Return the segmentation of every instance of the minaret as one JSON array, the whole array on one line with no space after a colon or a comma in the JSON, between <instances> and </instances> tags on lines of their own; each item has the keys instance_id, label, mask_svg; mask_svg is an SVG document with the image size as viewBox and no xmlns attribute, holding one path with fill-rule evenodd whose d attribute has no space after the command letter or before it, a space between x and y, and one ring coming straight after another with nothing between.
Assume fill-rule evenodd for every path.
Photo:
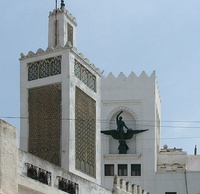
<instances>
[{"instance_id":1,"label":"minaret","mask_svg":"<svg viewBox=\"0 0 200 194\"><path fill-rule=\"evenodd\" d=\"M65 8L64 0L62 0L60 9L57 9L57 8L52 12L50 12L49 17L49 26L48 45L49 47L53 47L53 48L61 46L65 46L67 42L70 42L73 47L76 47L76 29L77 25L76 20Z\"/></svg>"},{"instance_id":2,"label":"minaret","mask_svg":"<svg viewBox=\"0 0 200 194\"><path fill-rule=\"evenodd\" d=\"M101 179L100 132L101 102L100 84L101 75L99 70L75 48L76 44L76 20L65 8L64 1L61 1L61 8L55 10L49 14L49 27L48 46L46 50L38 49L36 53L30 51L27 55L21 54L20 65L20 99L21 129L20 148L54 164L60 166L66 170L94 182L100 184Z\"/></svg>"}]
</instances>

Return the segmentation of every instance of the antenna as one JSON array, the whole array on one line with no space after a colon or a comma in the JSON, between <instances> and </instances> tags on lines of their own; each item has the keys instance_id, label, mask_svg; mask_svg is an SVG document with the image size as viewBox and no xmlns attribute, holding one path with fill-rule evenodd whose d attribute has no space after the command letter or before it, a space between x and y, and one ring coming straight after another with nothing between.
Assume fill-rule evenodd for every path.
<instances>
[{"instance_id":1,"label":"antenna","mask_svg":"<svg viewBox=\"0 0 200 194\"><path fill-rule=\"evenodd\" d=\"M194 155L197 155L197 149L196 144L194 150Z\"/></svg>"},{"instance_id":2,"label":"antenna","mask_svg":"<svg viewBox=\"0 0 200 194\"><path fill-rule=\"evenodd\" d=\"M55 7L57 13L57 0L55 0Z\"/></svg>"},{"instance_id":3,"label":"antenna","mask_svg":"<svg viewBox=\"0 0 200 194\"><path fill-rule=\"evenodd\" d=\"M57 35L57 9L58 11L57 4L57 0L55 0L55 10L56 8L55 15L55 48L57 45L57 38L58 40Z\"/></svg>"},{"instance_id":4,"label":"antenna","mask_svg":"<svg viewBox=\"0 0 200 194\"><path fill-rule=\"evenodd\" d=\"M55 7L57 11L58 4L58 0L55 1Z\"/></svg>"}]
</instances>

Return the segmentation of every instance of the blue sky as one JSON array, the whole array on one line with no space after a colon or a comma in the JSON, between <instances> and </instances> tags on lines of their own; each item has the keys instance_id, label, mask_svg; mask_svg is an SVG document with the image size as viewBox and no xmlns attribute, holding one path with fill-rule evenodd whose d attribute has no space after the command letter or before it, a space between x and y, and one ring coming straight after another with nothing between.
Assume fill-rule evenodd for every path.
<instances>
[{"instance_id":1,"label":"blue sky","mask_svg":"<svg viewBox=\"0 0 200 194\"><path fill-rule=\"evenodd\" d=\"M97 1L81 0L74 0L72 1L65 1L66 7L76 18L78 23L77 34L77 47L80 52L99 68L104 71L105 76L112 72L116 76L121 72L128 76L132 70L139 76L144 70L149 76L156 69L162 104L162 145L166 144L170 147L182 148L192 155L195 144L200 150L200 75L200 1L192 0L128 0L124 1L114 0L101 0ZM20 88L19 81L19 64L20 52L27 54L30 50L36 52L38 48L47 49L48 21L48 17L49 11L53 10L55 6L55 0L19 0L14 2L0 1L1 13L0 32L1 44L0 51L1 55L0 98L0 117L18 128L19 128L19 118L6 118L9 117L19 117L20 103L19 98L19 92Z\"/></svg>"}]
</instances>

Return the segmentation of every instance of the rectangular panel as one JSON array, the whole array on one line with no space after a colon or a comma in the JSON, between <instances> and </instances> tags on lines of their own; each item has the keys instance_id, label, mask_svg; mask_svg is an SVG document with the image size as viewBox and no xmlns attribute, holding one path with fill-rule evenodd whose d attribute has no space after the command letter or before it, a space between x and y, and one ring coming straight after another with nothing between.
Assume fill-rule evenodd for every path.
<instances>
[{"instance_id":1,"label":"rectangular panel","mask_svg":"<svg viewBox=\"0 0 200 194\"><path fill-rule=\"evenodd\" d=\"M81 171L93 177L96 177L96 102L89 96L77 87L76 87L75 108L75 137L76 159L76 169Z\"/></svg>"},{"instance_id":2,"label":"rectangular panel","mask_svg":"<svg viewBox=\"0 0 200 194\"><path fill-rule=\"evenodd\" d=\"M96 92L96 79L95 75L94 75L86 68L79 62L76 60L75 59L74 72L75 76L78 78L86 85L92 90L95 92Z\"/></svg>"},{"instance_id":3,"label":"rectangular panel","mask_svg":"<svg viewBox=\"0 0 200 194\"><path fill-rule=\"evenodd\" d=\"M71 44L73 47L73 28L68 22L68 40Z\"/></svg>"},{"instance_id":4,"label":"rectangular panel","mask_svg":"<svg viewBox=\"0 0 200 194\"><path fill-rule=\"evenodd\" d=\"M61 84L55 84L53 85L44 86L36 88L30 89L29 90L28 106L29 116L29 152L56 165L60 165L60 144L61 122Z\"/></svg>"},{"instance_id":5,"label":"rectangular panel","mask_svg":"<svg viewBox=\"0 0 200 194\"><path fill-rule=\"evenodd\" d=\"M61 61L62 57L61 56L57 56L57 57L50 58L39 61L28 63L28 81L30 81L47 77L56 75L61 74Z\"/></svg>"}]
</instances>

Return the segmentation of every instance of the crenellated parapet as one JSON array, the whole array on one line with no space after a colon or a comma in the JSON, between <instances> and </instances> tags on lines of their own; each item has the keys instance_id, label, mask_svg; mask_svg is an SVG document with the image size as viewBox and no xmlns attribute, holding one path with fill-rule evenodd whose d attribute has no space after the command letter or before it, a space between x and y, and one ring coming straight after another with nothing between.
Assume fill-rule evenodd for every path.
<instances>
[{"instance_id":1,"label":"crenellated parapet","mask_svg":"<svg viewBox=\"0 0 200 194\"><path fill-rule=\"evenodd\" d=\"M112 75L114 74L110 72L107 77L102 76L102 79L106 82L121 82L121 81L125 82L145 80L155 80L156 78L156 73L154 70L150 76L147 75L145 71L144 71L138 76L133 72L131 72L127 77L122 71L118 76Z\"/></svg>"},{"instance_id":2,"label":"crenellated parapet","mask_svg":"<svg viewBox=\"0 0 200 194\"><path fill-rule=\"evenodd\" d=\"M134 184L129 183L131 182L127 182L123 179L120 179L120 178L116 176L114 177L113 194L150 194L150 193L142 189L141 186Z\"/></svg>"},{"instance_id":3,"label":"crenellated parapet","mask_svg":"<svg viewBox=\"0 0 200 194\"><path fill-rule=\"evenodd\" d=\"M54 11L49 12L49 16L50 16L61 13L65 13L66 16L72 21L73 21L74 24L77 25L76 19L69 11L64 8L60 9L59 8L57 9L52 10Z\"/></svg>"},{"instance_id":4,"label":"crenellated parapet","mask_svg":"<svg viewBox=\"0 0 200 194\"><path fill-rule=\"evenodd\" d=\"M129 100L136 99L143 99L148 96L149 99L154 99L155 97L155 93L159 93L156 78L156 73L154 70L150 76L148 76L144 71L138 76L133 72L131 72L129 76L123 75L125 74L121 72L118 76L114 76L111 72L107 77L102 76L102 83L101 81L103 94L102 99L105 100L109 100L111 96L113 96L113 100L122 100L120 99L131 101Z\"/></svg>"},{"instance_id":5,"label":"crenellated parapet","mask_svg":"<svg viewBox=\"0 0 200 194\"><path fill-rule=\"evenodd\" d=\"M90 63L89 59L85 57L81 52L80 54L76 47L72 47L70 43L71 42L67 42L65 46L61 46L53 48L52 46L46 48L48 49L44 50L41 48L39 48L36 52L30 51L26 54L22 53L19 55L21 56L20 60L25 60L29 58L40 56L53 53L56 52L62 51L65 50L70 49L70 50L76 57L77 58L84 62L86 65L87 66L88 66L99 74L101 74L100 71L100 69L96 67L93 63Z\"/></svg>"}]
</instances>

